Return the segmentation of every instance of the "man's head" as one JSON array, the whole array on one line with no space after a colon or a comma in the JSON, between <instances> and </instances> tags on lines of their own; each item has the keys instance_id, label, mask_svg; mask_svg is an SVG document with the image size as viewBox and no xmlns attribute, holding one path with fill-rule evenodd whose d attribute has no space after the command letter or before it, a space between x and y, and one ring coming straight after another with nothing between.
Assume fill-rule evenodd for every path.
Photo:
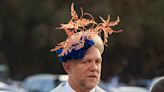
<instances>
[{"instance_id":1,"label":"man's head","mask_svg":"<svg viewBox=\"0 0 164 92\"><path fill-rule=\"evenodd\" d=\"M63 63L63 66L65 70L69 75L69 82L72 87L74 87L75 90L77 88L81 89L90 90L95 87L98 83L100 79L101 71L101 65L102 59L101 54L97 47L93 46L91 46L85 53L84 57L81 59L70 60L70 61Z\"/></svg>"}]
</instances>

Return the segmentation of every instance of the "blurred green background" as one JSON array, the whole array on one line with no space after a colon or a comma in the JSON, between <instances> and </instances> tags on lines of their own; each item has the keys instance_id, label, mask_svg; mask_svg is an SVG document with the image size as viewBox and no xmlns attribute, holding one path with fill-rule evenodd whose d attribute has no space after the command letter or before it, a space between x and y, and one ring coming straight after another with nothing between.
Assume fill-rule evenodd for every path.
<instances>
[{"instance_id":1,"label":"blurred green background","mask_svg":"<svg viewBox=\"0 0 164 92\"><path fill-rule=\"evenodd\" d=\"M119 75L123 80L136 78L151 78L155 76L159 76L164 74L164 44L163 40L164 36L164 0L1 0L0 3L0 64L7 64L9 72L9 77L16 80L21 80L30 75L38 73L49 73L60 74L65 73L61 65L58 61L55 53L49 51L58 43L66 39L64 31L54 29L62 23L67 23L71 17L70 14L70 7L72 2L76 3L75 4L75 9L80 17L80 7L82 7L84 11L92 14L97 22L100 22L99 16L101 16L105 19L107 19L107 15L110 14L111 20L115 21L118 15L120 18L120 22L118 26L113 29L121 29L125 31L118 34L114 34L110 35L108 45L105 49L103 56L102 80L105 80L109 78L114 75Z\"/></svg>"}]
</instances>

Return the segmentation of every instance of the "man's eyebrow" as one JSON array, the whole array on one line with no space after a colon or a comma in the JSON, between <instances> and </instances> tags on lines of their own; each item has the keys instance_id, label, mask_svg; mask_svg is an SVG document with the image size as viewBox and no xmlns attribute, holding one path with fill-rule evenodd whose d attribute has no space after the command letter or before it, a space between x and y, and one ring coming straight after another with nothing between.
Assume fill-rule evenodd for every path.
<instances>
[{"instance_id":1,"label":"man's eyebrow","mask_svg":"<svg viewBox=\"0 0 164 92\"><path fill-rule=\"evenodd\" d=\"M91 57L84 57L82 60L93 59ZM98 58L93 58L96 60L102 60L102 58L100 57L96 57Z\"/></svg>"},{"instance_id":2,"label":"man's eyebrow","mask_svg":"<svg viewBox=\"0 0 164 92\"><path fill-rule=\"evenodd\" d=\"M97 58L96 60L102 61L102 58Z\"/></svg>"}]
</instances>

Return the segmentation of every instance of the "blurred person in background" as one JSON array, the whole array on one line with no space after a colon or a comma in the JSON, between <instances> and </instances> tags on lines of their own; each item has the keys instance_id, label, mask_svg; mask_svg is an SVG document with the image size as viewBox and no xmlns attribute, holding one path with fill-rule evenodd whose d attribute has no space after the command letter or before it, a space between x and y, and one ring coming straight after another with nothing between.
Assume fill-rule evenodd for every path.
<instances>
[{"instance_id":1,"label":"blurred person in background","mask_svg":"<svg viewBox=\"0 0 164 92\"><path fill-rule=\"evenodd\" d=\"M100 80L101 72L102 56L101 56L104 50L104 46L107 42L108 34L110 34L114 32L120 32L118 31L114 31L109 27L117 25L119 21L119 16L116 21L109 22L109 15L107 20L104 20L104 19L100 17L102 21L102 23L96 23L93 17L88 13L83 13L83 11L81 8L82 14L80 18L79 19L74 8L74 4L72 4L71 9L71 13L72 19L67 23L69 24L61 24L61 27L57 28L59 29L63 29L66 33L68 36L66 40L60 43L53 49L50 51L56 51L57 54L60 61L63 65L64 70L68 73L69 77L67 82L62 83L50 92L105 92L104 90L97 86ZM101 35L103 31L104 42L101 38ZM91 17L91 19L87 19L83 16ZM94 25L90 27L87 26L90 25Z\"/></svg>"},{"instance_id":2,"label":"blurred person in background","mask_svg":"<svg viewBox=\"0 0 164 92\"><path fill-rule=\"evenodd\" d=\"M150 89L150 92L164 92L164 77L161 77L155 81L152 85Z\"/></svg>"}]
</instances>

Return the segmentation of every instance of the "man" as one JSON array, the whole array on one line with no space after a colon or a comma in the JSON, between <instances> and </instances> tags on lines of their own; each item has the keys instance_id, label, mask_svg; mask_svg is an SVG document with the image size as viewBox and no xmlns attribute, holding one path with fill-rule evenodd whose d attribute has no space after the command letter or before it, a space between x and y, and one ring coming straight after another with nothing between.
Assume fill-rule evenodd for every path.
<instances>
[{"instance_id":1,"label":"man","mask_svg":"<svg viewBox=\"0 0 164 92\"><path fill-rule=\"evenodd\" d=\"M161 77L155 81L152 86L150 90L150 92L164 92L164 77Z\"/></svg>"},{"instance_id":2,"label":"man","mask_svg":"<svg viewBox=\"0 0 164 92\"><path fill-rule=\"evenodd\" d=\"M98 24L96 23L91 15L87 13L83 13L83 11L81 8L82 14L82 15L79 19L74 8L73 4L72 3L71 9L71 13L72 19L67 23L69 24L61 24L61 27L57 28L59 29L63 29L66 33L68 36L66 40L66 41L60 43L53 49L50 51L56 51L57 54L60 61L63 65L64 70L68 73L69 77L68 81L64 83L62 83L50 92L105 92L105 91L97 86L100 80L102 59L101 54L102 54L104 50L104 46L107 42L108 34L110 34L117 31L113 30L109 27L117 25L119 21L119 16L117 20L113 22L109 22L109 15L107 21L100 17L103 22ZM102 40L100 36L103 31L104 35L104 43ZM91 17L91 19L87 19L83 17L87 15ZM88 25L94 25L90 28L88 28Z\"/></svg>"}]
</instances>

